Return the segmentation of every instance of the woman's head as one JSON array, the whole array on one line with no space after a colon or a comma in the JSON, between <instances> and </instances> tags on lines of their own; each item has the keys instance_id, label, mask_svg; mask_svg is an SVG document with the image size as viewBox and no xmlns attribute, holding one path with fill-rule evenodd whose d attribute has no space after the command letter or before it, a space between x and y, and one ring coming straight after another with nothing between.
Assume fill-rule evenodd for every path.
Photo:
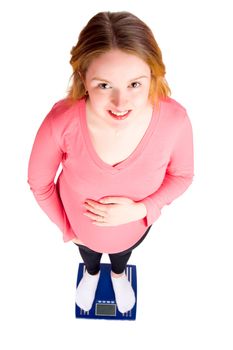
<instances>
[{"instance_id":1,"label":"woman's head","mask_svg":"<svg viewBox=\"0 0 233 350\"><path fill-rule=\"evenodd\" d=\"M131 123L131 119L135 120L139 117L146 114L146 111L151 110L151 104L148 97L151 83L151 73L149 65L143 61L140 57L130 54L118 49L111 49L92 60L85 75L84 84L88 92L88 105L93 115L103 121L111 125L117 121L128 118L126 123Z\"/></svg>"},{"instance_id":2,"label":"woman's head","mask_svg":"<svg viewBox=\"0 0 233 350\"><path fill-rule=\"evenodd\" d=\"M68 93L68 98L75 100L82 98L86 93L85 81L87 72L93 60L110 51L115 50L119 50L124 53L136 56L145 62L149 67L151 75L149 93L148 97L151 103L158 102L160 98L164 98L170 94L170 90L165 78L165 67L162 59L162 55L160 50L149 27L142 21L134 15L128 12L100 12L89 20L87 24L80 33L77 44L72 49L70 63L73 69L73 81Z\"/></svg>"}]
</instances>

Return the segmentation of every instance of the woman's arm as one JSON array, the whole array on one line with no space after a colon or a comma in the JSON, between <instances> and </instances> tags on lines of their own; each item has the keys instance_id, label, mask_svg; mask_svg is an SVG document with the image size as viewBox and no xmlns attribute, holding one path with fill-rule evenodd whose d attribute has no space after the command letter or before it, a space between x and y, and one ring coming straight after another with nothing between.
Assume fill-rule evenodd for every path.
<instances>
[{"instance_id":1,"label":"woman's arm","mask_svg":"<svg viewBox=\"0 0 233 350\"><path fill-rule=\"evenodd\" d=\"M147 210L147 214L146 218L148 227L157 220L161 213L162 206L168 205L188 188L192 182L194 174L193 140L192 127L188 116L186 115L175 143L166 172L164 179L159 189L154 193L140 201L140 202L145 204Z\"/></svg>"},{"instance_id":2,"label":"woman's arm","mask_svg":"<svg viewBox=\"0 0 233 350\"><path fill-rule=\"evenodd\" d=\"M55 140L52 128L52 122L53 108L44 119L36 135L32 149L28 166L28 182L37 202L41 208L48 216L60 229L63 233L63 238L65 242L76 237L71 228L57 190L54 180L55 177L63 156L63 152Z\"/></svg>"}]
</instances>

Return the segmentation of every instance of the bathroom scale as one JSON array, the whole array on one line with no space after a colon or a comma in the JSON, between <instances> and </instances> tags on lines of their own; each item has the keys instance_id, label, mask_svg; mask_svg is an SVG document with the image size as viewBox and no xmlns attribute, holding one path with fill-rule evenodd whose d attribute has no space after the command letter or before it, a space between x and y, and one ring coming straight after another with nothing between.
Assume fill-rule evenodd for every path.
<instances>
[{"instance_id":1,"label":"bathroom scale","mask_svg":"<svg viewBox=\"0 0 233 350\"><path fill-rule=\"evenodd\" d=\"M100 266L100 276L99 281L96 292L94 301L92 307L89 311L83 311L75 302L75 312L76 318L90 319L125 320L136 320L137 294L137 286L136 265L127 265L125 271L128 279L131 284L135 294L136 302L133 308L129 311L125 313L119 312L115 299L114 291L112 285L110 273L111 271L111 264L103 263ZM82 277L85 269L84 263L80 263L79 266L77 278L76 289Z\"/></svg>"}]
</instances>

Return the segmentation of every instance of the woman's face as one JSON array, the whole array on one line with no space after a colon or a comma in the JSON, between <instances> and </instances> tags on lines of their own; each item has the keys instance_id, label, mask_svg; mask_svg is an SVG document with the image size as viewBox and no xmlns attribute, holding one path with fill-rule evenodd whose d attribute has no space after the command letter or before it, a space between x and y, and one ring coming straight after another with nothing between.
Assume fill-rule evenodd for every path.
<instances>
[{"instance_id":1,"label":"woman's face","mask_svg":"<svg viewBox=\"0 0 233 350\"><path fill-rule=\"evenodd\" d=\"M135 55L126 53L118 49L114 49L105 53L92 61L87 71L85 79L85 86L88 91L89 98L88 102L94 116L111 125L127 124L134 119L142 117L145 110L149 107L150 103L148 98L151 79L151 74L150 67L141 59Z\"/></svg>"}]
</instances>

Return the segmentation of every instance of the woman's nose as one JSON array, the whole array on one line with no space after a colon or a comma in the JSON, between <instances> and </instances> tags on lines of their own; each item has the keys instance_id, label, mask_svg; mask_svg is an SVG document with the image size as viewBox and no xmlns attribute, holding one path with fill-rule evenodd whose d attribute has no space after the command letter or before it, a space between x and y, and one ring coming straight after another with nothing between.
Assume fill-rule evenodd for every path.
<instances>
[{"instance_id":1,"label":"woman's nose","mask_svg":"<svg viewBox=\"0 0 233 350\"><path fill-rule=\"evenodd\" d=\"M111 101L114 106L118 108L119 111L124 111L127 106L128 101L127 98L126 93L118 90L119 91L113 91L111 98Z\"/></svg>"}]
</instances>

